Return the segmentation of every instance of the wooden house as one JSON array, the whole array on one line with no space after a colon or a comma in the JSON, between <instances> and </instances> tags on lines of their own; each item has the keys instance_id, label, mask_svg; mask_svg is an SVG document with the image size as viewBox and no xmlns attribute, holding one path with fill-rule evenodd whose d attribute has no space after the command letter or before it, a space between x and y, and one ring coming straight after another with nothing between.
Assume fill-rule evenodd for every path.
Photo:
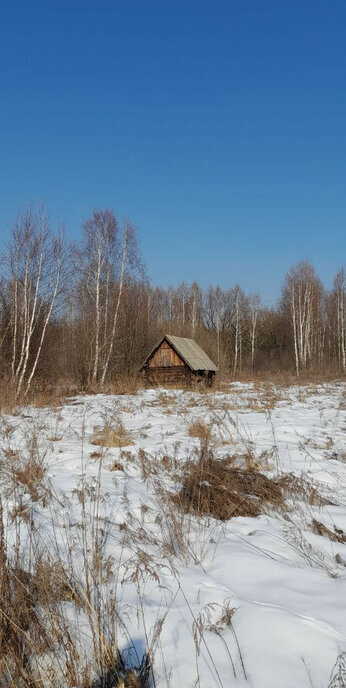
<instances>
[{"instance_id":1,"label":"wooden house","mask_svg":"<svg viewBox=\"0 0 346 688\"><path fill-rule=\"evenodd\" d=\"M212 386L213 381L217 368L215 364L194 340L170 335L165 335L154 348L148 356L140 369L140 372L148 385L173 384L173 385L180 384L191 386L201 384L208 386Z\"/></svg>"}]
</instances>

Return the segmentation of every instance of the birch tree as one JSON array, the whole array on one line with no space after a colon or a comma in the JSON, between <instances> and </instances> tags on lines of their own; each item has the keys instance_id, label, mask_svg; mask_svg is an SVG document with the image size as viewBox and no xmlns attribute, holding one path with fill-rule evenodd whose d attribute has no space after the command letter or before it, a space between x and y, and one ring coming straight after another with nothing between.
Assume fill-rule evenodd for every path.
<instances>
[{"instance_id":1,"label":"birch tree","mask_svg":"<svg viewBox=\"0 0 346 688\"><path fill-rule=\"evenodd\" d=\"M110 336L105 343L107 348L101 378L101 383L103 386L108 371L111 358L114 349L121 303L126 282L134 279L138 273L143 271L141 261L140 261L134 227L130 222L126 220L123 225L121 234L120 253L120 260L118 270L118 276L115 265L115 276L117 292L115 306L112 319Z\"/></svg>"},{"instance_id":2,"label":"birch tree","mask_svg":"<svg viewBox=\"0 0 346 688\"><path fill-rule=\"evenodd\" d=\"M242 360L243 338L244 325L246 306L246 301L245 294L237 284L234 289L234 314L233 318L234 338L234 353L233 374L235 377L237 370L241 373L242 367Z\"/></svg>"},{"instance_id":3,"label":"birch tree","mask_svg":"<svg viewBox=\"0 0 346 688\"><path fill-rule=\"evenodd\" d=\"M344 373L346 369L345 334L345 288L344 271L342 268L337 274L334 281L334 287L333 292L335 300L336 341L337 347L338 368Z\"/></svg>"},{"instance_id":4,"label":"birch tree","mask_svg":"<svg viewBox=\"0 0 346 688\"><path fill-rule=\"evenodd\" d=\"M126 282L134 278L141 267L137 246L134 227L125 219L121 225L111 210L94 211L91 217L83 223L83 246L78 255L80 259L80 304L81 314L85 324L85 336L89 338L90 352L90 377L92 384L104 384L115 350L115 344L121 306Z\"/></svg>"},{"instance_id":5,"label":"birch tree","mask_svg":"<svg viewBox=\"0 0 346 688\"><path fill-rule=\"evenodd\" d=\"M61 231L57 236L52 236L47 216L43 210L36 213L31 209L20 216L12 232L12 239L5 257L9 274L9 290L11 302L11 341L12 345L11 372L16 391L16 397L27 396L38 365L48 325L51 319L56 302L61 282L64 253L64 243Z\"/></svg>"},{"instance_id":6,"label":"birch tree","mask_svg":"<svg viewBox=\"0 0 346 688\"><path fill-rule=\"evenodd\" d=\"M109 287L113 265L116 259L116 246L118 231L117 221L113 213L107 209L103 211L94 211L91 218L87 219L82 225L83 237L83 244L78 256L80 263L81 280L80 285L82 317L87 324L86 328L86 337L88 337L91 355L91 369L90 374L92 383L96 383L99 379L101 364L101 358L108 335L109 319Z\"/></svg>"},{"instance_id":7,"label":"birch tree","mask_svg":"<svg viewBox=\"0 0 346 688\"><path fill-rule=\"evenodd\" d=\"M201 321L202 305L202 291L199 285L195 281L190 287L189 294L188 305L189 313L190 331L190 335L193 339L195 336L197 327Z\"/></svg>"},{"instance_id":8,"label":"birch tree","mask_svg":"<svg viewBox=\"0 0 346 688\"><path fill-rule=\"evenodd\" d=\"M298 377L301 370L306 368L309 363L313 361L313 356L321 342L322 329L317 330L321 319L321 306L322 286L315 273L313 266L309 262L305 261L293 267L286 276L283 292L282 301L283 307L289 315L293 340L296 372ZM319 330L319 337L315 336Z\"/></svg>"},{"instance_id":9,"label":"birch tree","mask_svg":"<svg viewBox=\"0 0 346 688\"><path fill-rule=\"evenodd\" d=\"M187 297L188 291L186 283L182 282L177 291L177 295L179 304L179 318L180 328L184 336L185 334L186 308Z\"/></svg>"},{"instance_id":10,"label":"birch tree","mask_svg":"<svg viewBox=\"0 0 346 688\"><path fill-rule=\"evenodd\" d=\"M204 323L208 330L211 330L216 338L216 359L218 367L223 367L225 363L225 356L230 359L231 355L232 345L231 341L232 335L233 292L231 289L224 291L218 286L216 288L209 286L205 294L204 303Z\"/></svg>"},{"instance_id":11,"label":"birch tree","mask_svg":"<svg viewBox=\"0 0 346 688\"><path fill-rule=\"evenodd\" d=\"M0 372L4 375L6 368L7 351L8 335L10 330L11 324L10 314L8 301L7 294L6 284L4 279L0 277Z\"/></svg>"},{"instance_id":12,"label":"birch tree","mask_svg":"<svg viewBox=\"0 0 346 688\"><path fill-rule=\"evenodd\" d=\"M258 316L259 312L260 302L260 298L258 294L255 294L248 297L248 301L250 321L250 337L251 359L251 366L254 373L255 367L255 357L257 337Z\"/></svg>"},{"instance_id":13,"label":"birch tree","mask_svg":"<svg viewBox=\"0 0 346 688\"><path fill-rule=\"evenodd\" d=\"M223 326L223 311L224 303L223 294L221 289L218 285L216 288L209 286L204 296L203 308L204 320L206 327L216 335L216 358L217 366L220 367L221 357L221 333Z\"/></svg>"}]
</instances>

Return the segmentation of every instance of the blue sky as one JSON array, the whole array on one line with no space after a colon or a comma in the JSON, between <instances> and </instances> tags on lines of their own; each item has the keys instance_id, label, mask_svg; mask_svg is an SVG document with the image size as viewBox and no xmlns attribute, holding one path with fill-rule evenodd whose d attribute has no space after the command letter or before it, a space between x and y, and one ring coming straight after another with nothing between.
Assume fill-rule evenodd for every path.
<instances>
[{"instance_id":1,"label":"blue sky","mask_svg":"<svg viewBox=\"0 0 346 688\"><path fill-rule=\"evenodd\" d=\"M245 0L221 2L168 0L126 1L14 2L2 4L0 27L0 241L5 242L18 211L30 204L45 204L53 222L64 219L68 237L78 239L81 221L95 208L111 207L119 216L128 215L137 226L143 255L152 284L177 284L183 280L232 286L237 282L248 292L258 291L267 303L275 303L284 275L290 265L308 257L328 288L346 256L346 230L346 4L344 0L310 1Z\"/></svg>"}]
</instances>

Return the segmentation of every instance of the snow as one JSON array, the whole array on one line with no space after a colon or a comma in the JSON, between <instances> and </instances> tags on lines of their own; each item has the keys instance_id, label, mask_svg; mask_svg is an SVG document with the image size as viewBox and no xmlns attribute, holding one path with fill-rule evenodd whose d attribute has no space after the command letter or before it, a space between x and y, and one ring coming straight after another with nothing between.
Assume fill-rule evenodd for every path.
<instances>
[{"instance_id":1,"label":"snow","mask_svg":"<svg viewBox=\"0 0 346 688\"><path fill-rule=\"evenodd\" d=\"M315 533L311 525L313 517L333 532L335 527L346 534L345 385L341 382L284 388L272 386L234 383L223 392L194 393L175 390L147 390L123 396L92 395L75 397L58 408L26 408L2 418L2 448L24 451L30 438L37 435L55 497L44 505L39 500L33 507L42 543L53 551L57 546L62 557L72 545L75 570L82 572L80 540L81 503L78 490L86 490L90 522L96 509L105 529L106 554L112 557L114 569L106 585L116 587L119 612L140 655L152 642L156 686L194 687L198 674L201 688L244 686L256 688L326 688L337 656L346 650L346 544ZM180 515L186 546L176 543L168 503L157 492L158 485L171 493L178 489L176 475L187 458L195 461L200 441L188 434L189 425L197 420L211 427L211 444L216 458L250 451L270 477L285 473L308 476L325 498L324 505L309 504L294 496L288 514L268 510L256 518L237 517L223 523L211 519ZM101 449L91 443L96 428L121 422L134 443L124 448ZM8 494L6 480L1 480L0 488L8 515L13 507L13 495ZM143 451L151 464L153 473L145 477ZM231 625L221 621L226 609L233 609ZM154 643L155 624L163 619L160 638ZM11 543L15 532L8 517L7 536ZM137 565L140 552L148 555L147 564ZM124 649L130 644L120 631L119 642ZM114 461L121 463L123 470L108 470ZM169 456L168 469L161 459ZM30 497L24 494L24 501L29 507ZM21 543L25 543L24 523Z\"/></svg>"}]
</instances>

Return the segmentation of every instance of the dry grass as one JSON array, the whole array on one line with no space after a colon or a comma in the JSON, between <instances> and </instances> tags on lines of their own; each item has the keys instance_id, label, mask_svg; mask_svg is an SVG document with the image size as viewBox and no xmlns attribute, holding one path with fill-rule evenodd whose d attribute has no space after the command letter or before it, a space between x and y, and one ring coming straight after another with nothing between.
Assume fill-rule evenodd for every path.
<instances>
[{"instance_id":1,"label":"dry grass","mask_svg":"<svg viewBox=\"0 0 346 688\"><path fill-rule=\"evenodd\" d=\"M255 461L252 454L230 455L220 459L215 458L207 439L201 442L200 452L197 461L187 461L183 467L183 474L179 491L171 496L172 502L186 514L190 513L199 516L210 516L222 522L236 516L256 517L263 512L274 509L287 514L293 508L291 500L297 500L315 507L321 507L331 502L320 494L319 487L305 476L296 477L292 474L287 474L274 478L268 477L263 471L264 465L263 461ZM314 519L313 528L316 533L327 536L333 541L346 542L346 535L338 529L331 531ZM267 467L269 466L267 457L264 457Z\"/></svg>"},{"instance_id":2,"label":"dry grass","mask_svg":"<svg viewBox=\"0 0 346 688\"><path fill-rule=\"evenodd\" d=\"M58 434L53 434L51 435L50 435L46 438L51 442L57 442L62 440L63 436Z\"/></svg>"},{"instance_id":3,"label":"dry grass","mask_svg":"<svg viewBox=\"0 0 346 688\"><path fill-rule=\"evenodd\" d=\"M312 528L315 533L321 536L328 537L331 541L335 542L344 543L346 542L346 534L342 530L335 527L333 531L328 528L322 523L313 518L312 524Z\"/></svg>"},{"instance_id":4,"label":"dry grass","mask_svg":"<svg viewBox=\"0 0 346 688\"><path fill-rule=\"evenodd\" d=\"M54 562L37 554L34 547L29 566L24 564L24 559L18 549L14 557L10 557L6 549L5 534L0 503L0 617L0 685L4 688L61 688L66 685L82 688L148 688L151 667L148 654L144 655L138 666L127 667L114 639L107 638L102 613L90 600L101 600L99 587L92 593L90 582L84 587L72 577L72 571L67 575L60 561ZM82 611L89 618L93 639L93 649L86 650L84 634L75 636L65 616L67 605L71 610ZM108 609L108 623L115 611Z\"/></svg>"},{"instance_id":5,"label":"dry grass","mask_svg":"<svg viewBox=\"0 0 346 688\"><path fill-rule=\"evenodd\" d=\"M195 421L195 422L191 423L188 429L188 433L190 437L205 439L209 438L210 434L210 429L203 421L199 420Z\"/></svg>"},{"instance_id":6,"label":"dry grass","mask_svg":"<svg viewBox=\"0 0 346 688\"><path fill-rule=\"evenodd\" d=\"M12 513L16 513L16 507L18 507L20 513L24 516L26 512L22 505L22 497L25 495L29 496L32 503L41 502L44 507L51 495L50 487L47 477L47 468L45 462L45 455L40 452L38 444L38 439L34 429L32 435L27 438L25 450L20 451L10 446L11 434L11 430L8 428L9 435L7 439L9 443L7 447L3 447L0 453L0 481L3 487L3 492L6 496L15 497Z\"/></svg>"},{"instance_id":7,"label":"dry grass","mask_svg":"<svg viewBox=\"0 0 346 688\"><path fill-rule=\"evenodd\" d=\"M36 527L34 510L27 524L28 542L22 544L21 488L32 493L32 500L35 496L36 485L45 479L45 469L33 455L27 463L27 471L18 465L11 474L15 486L11 494L16 514L12 532L18 534L11 546L7 530L9 526L4 517L0 498L0 685L5 688L62 688L69 685L78 688L148 688L151 665L148 652L132 666L128 664L128 657L122 656L117 647L117 632L118 614L115 591L111 589L107 592L104 585L114 580L114 572L103 546L104 541L93 506L89 515L85 510L86 492L81 503L81 520L76 524L78 537L74 544L67 537L65 553L61 551L61 540L50 543L57 559L53 559L41 539L42 527ZM80 618L89 628L88 634L70 619ZM9 460L15 463L23 459L13 451ZM81 554L83 574L74 567ZM52 511L53 522L58 520L57 512ZM62 507L58 502L55 507L60 512ZM91 644L85 644L87 635Z\"/></svg>"},{"instance_id":8,"label":"dry grass","mask_svg":"<svg viewBox=\"0 0 346 688\"><path fill-rule=\"evenodd\" d=\"M346 652L342 652L337 658L337 659L331 673L328 685L328 688L344 688L346 684Z\"/></svg>"},{"instance_id":9,"label":"dry grass","mask_svg":"<svg viewBox=\"0 0 346 688\"><path fill-rule=\"evenodd\" d=\"M272 507L278 508L284 505L284 498L279 482L269 478L257 470L252 469L240 468L236 465L237 459L231 456L219 460L215 459L211 450L206 446L202 448L200 457L197 463L189 462L185 465L182 487L172 498L175 504L181 508L185 513L194 513L198 515L206 515L224 521L236 516L244 516L257 517L265 508Z\"/></svg>"},{"instance_id":10,"label":"dry grass","mask_svg":"<svg viewBox=\"0 0 346 688\"><path fill-rule=\"evenodd\" d=\"M44 667L43 657L58 651L59 643L64 649L67 671L61 676L61 680L65 680L71 685L71 680L76 678L72 641L68 634L67 626L61 614L62 604L74 598L74 592L64 570L59 561L55 563L33 550L30 560L25 563L18 542L11 557L7 551L2 506L0 501L0 608L2 613L0 617L0 685L9 688L30 688L35 685L51 687L58 685L56 673L53 679L49 680L49 674Z\"/></svg>"},{"instance_id":11,"label":"dry grass","mask_svg":"<svg viewBox=\"0 0 346 688\"><path fill-rule=\"evenodd\" d=\"M3 413L9 413L13 412L16 408L18 404L16 397L15 387L12 383L10 379L4 378L6 379L2 379L0 387L0 411Z\"/></svg>"},{"instance_id":12,"label":"dry grass","mask_svg":"<svg viewBox=\"0 0 346 688\"><path fill-rule=\"evenodd\" d=\"M41 498L43 481L46 475L46 468L40 461L32 457L23 467L13 467L13 475L14 481L23 486L30 495L32 502L37 502Z\"/></svg>"},{"instance_id":13,"label":"dry grass","mask_svg":"<svg viewBox=\"0 0 346 688\"><path fill-rule=\"evenodd\" d=\"M104 428L95 428L95 432L91 439L91 444L109 448L120 448L133 445L133 441L130 434L120 422L115 426L105 423Z\"/></svg>"},{"instance_id":14,"label":"dry grass","mask_svg":"<svg viewBox=\"0 0 346 688\"><path fill-rule=\"evenodd\" d=\"M148 688L151 667L146 653L138 666L126 667L116 644L116 633L108 632L117 622L117 596L108 599L104 586L105 576L110 586L116 577L118 563L109 563L102 551L104 533L110 526L98 520L98 507L93 505L94 522L88 515L73 526L83 545L85 579L74 568L72 549L62 560L51 560L33 547L30 561L6 553L4 526L0 527L0 610L5 610L6 616L0 614L0 685L6 688L58 688L68 685L78 688ZM147 576L160 583L157 571L164 556L165 566L175 567L177 556L186 564L202 562L205 553L217 546L218 536L225 528L224 521L235 516L254 516L272 509L285 510L285 517L292 513L286 502L294 497L316 507L326 503L315 485L307 479L289 475L274 480L264 474L264 460L269 465L269 449L256 462L255 452L248 437L243 438L243 455L216 459L209 447L211 429L201 420L196 420L188 430L190 436L201 439L201 449L197 461L187 461L181 470L178 451L171 456L151 457L140 449L138 459L143 478L157 495L157 511L143 503L140 516L127 514L117 533L137 549L129 564L136 569L135 575L129 568L128 580L137 584ZM7 444L0 457L0 472L14 484L17 502L11 516L22 526L24 503L20 497L24 491L34 503L47 493L47 470L37 448L39 443L32 441L25 457L11 443L11 436L15 437L15 427L3 426L3 441ZM103 416L103 427L96 427L91 442L97 446L90 458L100 459L100 472L104 457L111 457L108 447L126 447L133 444L131 435L119 421L117 409L112 416ZM231 627L234 608L228 605L216 619L199 616L201 636L205 630L221 636L225 627ZM85 651L84 638L74 636L66 618L80 612L89 620L94 647ZM313 531L336 542L345 542L345 534L337 529L330 530L318 521L312 521ZM127 461L136 461L131 450L120 452L120 459L105 467L111 471L123 471ZM89 495L86 482L81 488L80 511L99 494L97 485ZM55 667L50 676L40 670L41 657L52 657ZM178 492L173 496L167 493L163 476L169 477L172 486L177 478L180 482ZM173 398L168 395L163 402L164 412L169 413ZM217 445L229 444L237 435L224 438L225 429ZM28 512L34 520L37 504ZM213 438L217 427L217 418L213 422ZM216 518L212 522L195 515ZM226 419L220 414L221 425Z\"/></svg>"},{"instance_id":15,"label":"dry grass","mask_svg":"<svg viewBox=\"0 0 346 688\"><path fill-rule=\"evenodd\" d=\"M119 462L115 460L106 468L110 471L123 471L124 469L123 465Z\"/></svg>"},{"instance_id":16,"label":"dry grass","mask_svg":"<svg viewBox=\"0 0 346 688\"><path fill-rule=\"evenodd\" d=\"M0 411L3 413L16 413L18 407L22 405L30 405L36 408L49 407L53 409L61 406L67 398L78 393L78 389L72 382L60 380L53 384L48 384L43 381L32 386L29 393L25 399L21 397L17 398L16 393L15 386L11 380L6 378L1 380L0 391Z\"/></svg>"},{"instance_id":17,"label":"dry grass","mask_svg":"<svg viewBox=\"0 0 346 688\"><path fill-rule=\"evenodd\" d=\"M168 406L175 402L175 396L171 394L167 394L166 392L160 392L157 397L157 404L161 406Z\"/></svg>"},{"instance_id":18,"label":"dry grass","mask_svg":"<svg viewBox=\"0 0 346 688\"><path fill-rule=\"evenodd\" d=\"M101 451L94 451L90 453L90 458L95 459L97 459L102 458L103 454L103 452Z\"/></svg>"},{"instance_id":19,"label":"dry grass","mask_svg":"<svg viewBox=\"0 0 346 688\"><path fill-rule=\"evenodd\" d=\"M96 393L100 392L119 396L131 394L136 394L139 390L143 388L143 384L141 380L136 376L119 376L115 381L104 386L100 389L95 389L91 390Z\"/></svg>"},{"instance_id":20,"label":"dry grass","mask_svg":"<svg viewBox=\"0 0 346 688\"><path fill-rule=\"evenodd\" d=\"M325 506L328 502L320 493L319 486L315 485L307 476L302 475L298 477L290 473L281 477L280 482L281 487L287 498L292 499L294 496L312 506L320 507Z\"/></svg>"}]
</instances>

